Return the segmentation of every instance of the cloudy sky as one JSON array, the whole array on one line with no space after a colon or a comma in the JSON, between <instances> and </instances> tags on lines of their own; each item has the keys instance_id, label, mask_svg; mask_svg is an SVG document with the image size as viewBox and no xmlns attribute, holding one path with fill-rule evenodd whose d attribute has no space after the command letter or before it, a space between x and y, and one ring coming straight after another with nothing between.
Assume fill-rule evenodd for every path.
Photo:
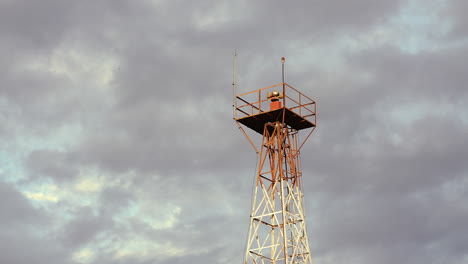
<instances>
[{"instance_id":1,"label":"cloudy sky","mask_svg":"<svg viewBox=\"0 0 468 264\"><path fill-rule=\"evenodd\" d=\"M7 264L113 264L242 263L248 227L251 190L257 156L232 120L232 54L237 48L239 91L245 92L281 82L281 57L286 56L286 81L316 101L318 105L318 127L302 151L307 224L314 264L380 264L401 263L468 264L468 83L468 32L467 1L463 0L373 0L285 1L273 0L243 1L176 0L170 1L108 1L0 0L0 262Z\"/></svg>"}]
</instances>

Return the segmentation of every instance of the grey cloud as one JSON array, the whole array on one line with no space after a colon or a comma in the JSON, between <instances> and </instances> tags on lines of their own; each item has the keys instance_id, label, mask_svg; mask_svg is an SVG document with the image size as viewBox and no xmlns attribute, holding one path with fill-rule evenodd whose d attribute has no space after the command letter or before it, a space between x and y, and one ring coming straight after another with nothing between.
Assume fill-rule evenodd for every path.
<instances>
[{"instance_id":1,"label":"grey cloud","mask_svg":"<svg viewBox=\"0 0 468 264\"><path fill-rule=\"evenodd\" d=\"M121 189L123 188L112 188L108 187L103 190L100 195L100 199L101 209L103 210L102 214L106 214L111 215L118 212L123 209L127 208L134 198L134 195L130 191Z\"/></svg>"},{"instance_id":2,"label":"grey cloud","mask_svg":"<svg viewBox=\"0 0 468 264\"><path fill-rule=\"evenodd\" d=\"M25 163L30 170L31 178L49 177L57 181L61 182L65 181L69 181L75 178L78 172L76 168L74 167L73 162L67 154L68 153L63 151L49 150L35 150L30 153Z\"/></svg>"},{"instance_id":3,"label":"grey cloud","mask_svg":"<svg viewBox=\"0 0 468 264\"><path fill-rule=\"evenodd\" d=\"M39 238L34 236L27 230L16 229L16 234L1 234L2 238L0 242L0 253L2 257L2 262L7 263L21 264L34 263L69 264L74 263L68 259L69 250L61 246L56 244L56 241L46 238Z\"/></svg>"},{"instance_id":4,"label":"grey cloud","mask_svg":"<svg viewBox=\"0 0 468 264\"><path fill-rule=\"evenodd\" d=\"M463 11L468 7L466 1L460 0L454 0L452 1L447 1L444 11L440 13L439 17L441 21L449 24L450 26L449 33L450 31L450 36L452 40L459 41L466 41L466 32L468 24L468 21Z\"/></svg>"},{"instance_id":5,"label":"grey cloud","mask_svg":"<svg viewBox=\"0 0 468 264\"><path fill-rule=\"evenodd\" d=\"M383 2L378 2L366 0L356 0L344 2L336 1L327 2L321 1L313 2L305 1L301 4L292 5L281 1L263 1L263 5L257 5L256 11L261 14L263 23L275 23L276 28L282 28L286 25L292 25L303 30L314 28L316 31L329 30L334 30L342 28L365 28L376 23L380 23L390 15L398 11L401 1ZM269 5L271 8L264 8Z\"/></svg>"},{"instance_id":6,"label":"grey cloud","mask_svg":"<svg viewBox=\"0 0 468 264\"><path fill-rule=\"evenodd\" d=\"M446 200L441 196L432 194L421 195L424 199L409 195L388 195L376 193L371 200L365 200L368 194L360 193L333 203L325 212L323 224L316 235L317 239L335 251L342 252L348 252L356 250L367 252L360 256L368 261L377 260L369 253L373 251L385 255L385 249L392 250L394 257L406 261L428 261L432 259L438 259L435 263L443 263L447 260L437 258L441 255L449 255L453 247L443 243L446 236L451 236L450 241L456 245L463 245L465 242L464 238L448 235L454 231L464 229L466 225L463 220L466 210L458 205L452 205L450 201ZM445 216L447 215L455 216L449 220ZM354 255L353 259L359 257ZM382 263L387 263L385 259Z\"/></svg>"},{"instance_id":7,"label":"grey cloud","mask_svg":"<svg viewBox=\"0 0 468 264\"><path fill-rule=\"evenodd\" d=\"M423 99L432 98L435 104L446 103L442 100L449 99L451 103L460 100L466 100L466 91L463 86L466 82L466 76L464 73L464 58L460 55L466 52L466 45L448 50L442 49L438 51L430 52L425 52L415 55L409 55L397 50L395 47L382 47L353 57L352 60L357 65L362 65L364 70L368 72L372 72L374 77L378 80L380 89L388 89L389 92L409 98L413 98L417 97ZM406 102L404 97L402 102Z\"/></svg>"},{"instance_id":8,"label":"grey cloud","mask_svg":"<svg viewBox=\"0 0 468 264\"><path fill-rule=\"evenodd\" d=\"M230 156L241 148L248 149L248 143L240 137L230 114L225 110L220 109L222 102L229 105L224 99L215 105L205 104L203 98L189 102L194 108L190 114L184 114L184 103L175 101L173 105L164 102L154 101L136 106L131 109L115 111L115 116L108 119L110 123L105 127L116 132L109 134L96 131L83 142L82 148L72 155L86 163L100 162L103 168L120 171L131 170L135 169L144 173L154 171L166 172L185 169L179 164L186 164L192 167L204 170L205 168L220 169L235 166L236 162ZM233 144L233 142L243 142L240 144ZM196 111L202 112L198 115Z\"/></svg>"},{"instance_id":9,"label":"grey cloud","mask_svg":"<svg viewBox=\"0 0 468 264\"><path fill-rule=\"evenodd\" d=\"M58 184L72 178L80 168L94 168L116 180L125 180L126 186L105 186L98 198L96 210L77 208L67 203L56 206L73 215L71 220L58 219L56 224L60 225L59 241L51 241L53 248L50 252L41 247L33 254L39 263L45 263L48 256L52 262L66 263L72 250L97 242L104 233L117 240L136 234L159 243L165 241L184 247L194 245L200 252L162 259L142 260L136 257L112 259L112 252L102 251L96 256L95 263L161 263L202 262L231 263L241 260L248 220L250 193L256 155L233 123L231 113L232 49L239 48L239 79L241 89L252 90L261 85L279 82L277 59L269 58L292 54L299 59L302 53L293 43L313 48L315 44L330 45L330 52L337 52L333 44L340 36L364 33L395 15L407 1L318 1L292 5L277 1L234 3L225 2L227 13L221 13L223 2L126 3L121 1L65 4L49 1L38 4L23 2L4 3L1 9L2 49L2 67L12 63L10 70L0 73L3 100L20 110L13 115L3 114L4 119L13 120L4 131L13 131L24 125L32 132L16 134L16 138L46 136L67 125L81 127L76 144L61 151L41 147L29 153L24 161L31 179L40 174ZM388 119L388 111L398 107L398 103L433 104L435 109L462 107L466 102L464 59L466 47L462 45L414 54L404 53L393 43L341 55L347 70L320 71L320 60L304 66L300 73L287 73L292 84L318 101L319 126L302 152L308 221L313 253L322 263L330 263L328 259L360 263L387 263L396 261L412 263L456 263L464 259L466 240L463 236L466 192L456 193L456 201L446 198L445 187L458 183L463 187L467 169L463 158L468 155L464 138L467 130L461 118L444 113L427 114L404 125ZM34 53L48 58L59 45L73 48L87 54L104 54L118 58L113 81L105 92L49 74L17 69ZM154 202L155 210L168 205L179 206L181 211L176 227L156 230L137 218L124 225L112 221L112 217L123 212L131 203L138 203L137 194ZM11 223L20 215L25 227L44 212L33 208L13 187L1 187L0 194L15 197L13 203L4 203L0 221ZM40 243L27 228L18 228L12 246ZM11 263L28 263L32 260L15 252L9 244L1 244L0 249ZM225 19L214 25L202 27L196 24L203 16L220 15ZM450 14L457 23L453 32L464 32L463 16ZM391 138L396 130L401 139L398 144ZM17 17L24 17L17 26L14 22ZM455 9L462 2L450 2Z\"/></svg>"},{"instance_id":10,"label":"grey cloud","mask_svg":"<svg viewBox=\"0 0 468 264\"><path fill-rule=\"evenodd\" d=\"M42 52L53 49L61 40L66 33L67 29L71 24L68 18L73 6L60 1L49 0L40 2L23 1L3 1L1 5L0 17L0 28L3 33L1 38L8 43L7 47L16 53L20 51L25 52Z\"/></svg>"},{"instance_id":11,"label":"grey cloud","mask_svg":"<svg viewBox=\"0 0 468 264\"><path fill-rule=\"evenodd\" d=\"M53 221L48 214L41 210L34 208L30 202L10 184L0 182L0 235L2 238L0 241L0 253L3 262L7 263L24 264L33 262L44 263L70 263L66 258L68 251L60 246L53 238L47 237L50 233L47 229ZM25 249L28 249L28 254L24 253ZM35 229L35 232L30 231Z\"/></svg>"},{"instance_id":12,"label":"grey cloud","mask_svg":"<svg viewBox=\"0 0 468 264\"><path fill-rule=\"evenodd\" d=\"M48 218L47 215L36 209L32 206L25 196L16 190L12 185L0 181L0 209L2 213L0 216L0 221L2 224L2 230L5 231L18 225L32 225L43 224L47 223Z\"/></svg>"},{"instance_id":13,"label":"grey cloud","mask_svg":"<svg viewBox=\"0 0 468 264\"><path fill-rule=\"evenodd\" d=\"M78 248L90 242L101 232L106 229L110 229L112 226L112 222L104 215L97 215L93 214L91 208L82 208L76 212L73 220L69 222L64 225L63 230L62 239L65 245L72 248Z\"/></svg>"}]
</instances>

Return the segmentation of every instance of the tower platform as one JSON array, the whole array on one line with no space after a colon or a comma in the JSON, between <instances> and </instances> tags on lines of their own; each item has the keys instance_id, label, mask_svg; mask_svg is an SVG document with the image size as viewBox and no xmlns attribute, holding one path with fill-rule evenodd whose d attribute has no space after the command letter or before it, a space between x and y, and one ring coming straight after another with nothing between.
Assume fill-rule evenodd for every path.
<instances>
[{"instance_id":1,"label":"tower platform","mask_svg":"<svg viewBox=\"0 0 468 264\"><path fill-rule=\"evenodd\" d=\"M259 133L263 135L265 123L274 122L278 121L283 122L290 127L296 130L300 130L315 127L315 124L291 110L288 108L282 108L274 110L268 111L257 114L252 115L237 119L235 120L247 127ZM284 121L283 119L283 114L284 112Z\"/></svg>"}]
</instances>

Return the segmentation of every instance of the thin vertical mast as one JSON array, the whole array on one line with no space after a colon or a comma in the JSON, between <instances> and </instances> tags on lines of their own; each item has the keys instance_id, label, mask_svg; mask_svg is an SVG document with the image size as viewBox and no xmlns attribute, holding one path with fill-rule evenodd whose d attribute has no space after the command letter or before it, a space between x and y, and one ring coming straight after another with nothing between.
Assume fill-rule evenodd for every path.
<instances>
[{"instance_id":1,"label":"thin vertical mast","mask_svg":"<svg viewBox=\"0 0 468 264\"><path fill-rule=\"evenodd\" d=\"M234 118L236 117L237 99L236 101L237 91L237 51L235 50L234 49L233 67L233 112Z\"/></svg>"},{"instance_id":2,"label":"thin vertical mast","mask_svg":"<svg viewBox=\"0 0 468 264\"><path fill-rule=\"evenodd\" d=\"M285 96L286 98L285 90L285 86L284 73L284 69L285 57L283 57L281 58L282 66L282 80L283 92L282 90L283 94L283 107L286 107L286 103Z\"/></svg>"}]
</instances>

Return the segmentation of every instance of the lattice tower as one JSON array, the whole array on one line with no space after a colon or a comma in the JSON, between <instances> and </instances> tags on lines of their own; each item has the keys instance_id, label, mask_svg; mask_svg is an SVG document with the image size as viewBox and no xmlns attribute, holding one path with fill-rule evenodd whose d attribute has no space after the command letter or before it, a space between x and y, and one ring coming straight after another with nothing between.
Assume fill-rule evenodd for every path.
<instances>
[{"instance_id":1,"label":"lattice tower","mask_svg":"<svg viewBox=\"0 0 468 264\"><path fill-rule=\"evenodd\" d=\"M239 127L258 154L258 164L253 195L249 229L245 254L244 264L261 264L272 263L281 264L312 263L307 234L303 200L302 177L300 158L300 150L315 128L316 124L316 102L284 82L284 58L282 58L283 66L283 82L279 84L249 92L244 94L236 95L237 82L234 82L234 118ZM254 143L254 139L245 131L244 126L262 135L260 146ZM301 140L299 134L302 129L310 132Z\"/></svg>"}]
</instances>

